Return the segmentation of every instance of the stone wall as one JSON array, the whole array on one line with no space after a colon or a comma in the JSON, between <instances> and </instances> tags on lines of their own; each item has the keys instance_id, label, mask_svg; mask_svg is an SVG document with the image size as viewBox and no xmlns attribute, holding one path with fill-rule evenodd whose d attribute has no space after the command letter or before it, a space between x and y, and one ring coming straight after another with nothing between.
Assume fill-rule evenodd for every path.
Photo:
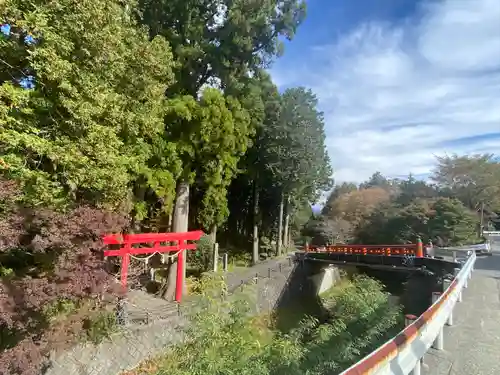
<instances>
[{"instance_id":1,"label":"stone wall","mask_svg":"<svg viewBox=\"0 0 500 375\"><path fill-rule=\"evenodd\" d=\"M126 370L131 370L144 360L160 354L168 347L179 343L183 337L183 331L189 323L187 317L181 312L172 309L170 313L158 319L154 319L145 325L132 325L98 345L93 345L89 343L80 344L67 351L57 355L52 355L44 375L117 375ZM290 259L269 260L247 270L249 271L228 273L226 279L230 293L234 292L245 284L253 283L257 295L254 313L260 313L272 310L281 306L289 306L296 297L298 292L308 285L304 280L308 271L302 263L296 263ZM182 308L189 309L189 305Z\"/></svg>"}]
</instances>

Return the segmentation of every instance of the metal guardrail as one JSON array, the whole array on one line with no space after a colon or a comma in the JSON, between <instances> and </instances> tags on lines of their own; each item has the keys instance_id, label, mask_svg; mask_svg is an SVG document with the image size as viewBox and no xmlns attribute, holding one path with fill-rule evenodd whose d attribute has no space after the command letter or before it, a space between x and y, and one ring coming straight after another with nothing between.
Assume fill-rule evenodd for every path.
<instances>
[{"instance_id":1,"label":"metal guardrail","mask_svg":"<svg viewBox=\"0 0 500 375\"><path fill-rule=\"evenodd\" d=\"M444 250L455 251L459 252L474 251L487 251L487 252L491 251L491 245L488 243L481 243L483 244L468 245L456 247L441 247L437 249Z\"/></svg>"},{"instance_id":2,"label":"metal guardrail","mask_svg":"<svg viewBox=\"0 0 500 375\"><path fill-rule=\"evenodd\" d=\"M434 293L435 301L419 318L407 316L407 327L392 339L340 374L341 375L359 375L363 374L378 375L396 375L407 374L420 375L421 360L431 346L442 351L443 341L443 325L453 325L453 310L457 301L461 301L463 288L467 288L468 280L471 276L476 258L476 252L472 250L463 267L456 271L456 275L444 293ZM471 250L470 246L464 246L462 251Z\"/></svg>"}]
</instances>

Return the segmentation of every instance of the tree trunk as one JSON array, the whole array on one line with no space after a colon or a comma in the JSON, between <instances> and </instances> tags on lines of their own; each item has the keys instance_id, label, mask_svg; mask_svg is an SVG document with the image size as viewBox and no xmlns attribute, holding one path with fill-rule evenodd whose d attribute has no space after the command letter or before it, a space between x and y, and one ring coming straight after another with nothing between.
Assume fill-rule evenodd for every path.
<instances>
[{"instance_id":1,"label":"tree trunk","mask_svg":"<svg viewBox=\"0 0 500 375\"><path fill-rule=\"evenodd\" d=\"M168 216L167 228L167 232L171 232L172 230L172 223L173 213L170 213Z\"/></svg>"},{"instance_id":2,"label":"tree trunk","mask_svg":"<svg viewBox=\"0 0 500 375\"><path fill-rule=\"evenodd\" d=\"M482 236L483 231L484 213L484 202L481 202L480 220L479 230L478 237L479 238L483 237Z\"/></svg>"},{"instance_id":3,"label":"tree trunk","mask_svg":"<svg viewBox=\"0 0 500 375\"><path fill-rule=\"evenodd\" d=\"M172 232L188 232L189 198L189 185L185 180L178 183L177 188L173 219ZM177 257L170 262L168 273L167 283L163 290L162 297L168 300L174 300L175 298L176 281L177 271ZM184 286L183 295L186 291L186 285L185 281L186 275L186 254L184 254L183 261L183 266L184 272L183 276L184 282Z\"/></svg>"},{"instance_id":4,"label":"tree trunk","mask_svg":"<svg viewBox=\"0 0 500 375\"><path fill-rule=\"evenodd\" d=\"M281 196L279 211L279 215L278 230L276 246L276 255L279 256L281 255L282 240L283 228L283 222L284 204L283 193Z\"/></svg>"},{"instance_id":5,"label":"tree trunk","mask_svg":"<svg viewBox=\"0 0 500 375\"><path fill-rule=\"evenodd\" d=\"M284 211L286 212L285 217L284 232L283 239L283 243L286 248L289 246L289 221L290 217L289 208L289 204L287 200L286 210Z\"/></svg>"},{"instance_id":6,"label":"tree trunk","mask_svg":"<svg viewBox=\"0 0 500 375\"><path fill-rule=\"evenodd\" d=\"M253 198L253 237L252 260L252 264L255 265L259 260L259 216L258 218L259 212L259 194L257 182L254 181Z\"/></svg>"},{"instance_id":7,"label":"tree trunk","mask_svg":"<svg viewBox=\"0 0 500 375\"><path fill-rule=\"evenodd\" d=\"M213 243L216 243L217 241L217 237L216 239L217 233L217 225L213 225L215 226L212 226L210 236Z\"/></svg>"}]
</instances>

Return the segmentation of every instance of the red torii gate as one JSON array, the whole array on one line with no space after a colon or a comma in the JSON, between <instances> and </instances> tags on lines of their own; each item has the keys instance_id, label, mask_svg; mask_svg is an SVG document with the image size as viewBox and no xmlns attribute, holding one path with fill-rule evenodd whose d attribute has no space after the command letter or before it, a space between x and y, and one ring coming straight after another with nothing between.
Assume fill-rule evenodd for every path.
<instances>
[{"instance_id":1,"label":"red torii gate","mask_svg":"<svg viewBox=\"0 0 500 375\"><path fill-rule=\"evenodd\" d=\"M175 297L176 301L180 302L182 297L184 282L184 250L196 250L196 244L188 244L187 241L196 241L200 239L203 234L202 230L196 231L173 233L154 233L132 234L112 234L103 236L103 241L105 245L123 245L119 250L104 250L104 256L119 256L122 258L121 265L121 283L123 288L126 288L130 255L159 253L168 252L177 252L178 259L177 264L176 290ZM144 244L152 243L154 247L132 247L133 245ZM177 243L170 245L162 245L162 243L173 243Z\"/></svg>"}]
</instances>

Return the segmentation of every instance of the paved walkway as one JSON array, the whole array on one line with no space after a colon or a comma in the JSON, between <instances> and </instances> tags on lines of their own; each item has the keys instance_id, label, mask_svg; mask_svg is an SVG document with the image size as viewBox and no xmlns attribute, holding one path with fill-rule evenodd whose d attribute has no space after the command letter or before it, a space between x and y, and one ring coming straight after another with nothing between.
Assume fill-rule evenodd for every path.
<instances>
[{"instance_id":1,"label":"paved walkway","mask_svg":"<svg viewBox=\"0 0 500 375\"><path fill-rule=\"evenodd\" d=\"M127 297L128 303L127 310L130 323L135 324L150 324L158 320L170 319L169 318L178 316L178 307L176 303L164 300L146 292L141 290L129 290ZM227 286L230 293L235 291L243 283L251 283L258 274L258 278L267 278L277 273L283 273L288 275L294 266L287 258L295 253L288 253L287 257L275 258L271 258L252 267L238 269L232 272L225 273Z\"/></svg>"},{"instance_id":2,"label":"paved walkway","mask_svg":"<svg viewBox=\"0 0 500 375\"><path fill-rule=\"evenodd\" d=\"M425 357L425 365L423 369L423 374L428 375L500 375L500 369L500 249L496 250L493 256L483 257L478 257L472 277L469 281L469 287L463 291L463 303L457 302L454 312L454 325L450 327L445 327L444 342L444 351L438 351L431 349Z\"/></svg>"}]
</instances>

